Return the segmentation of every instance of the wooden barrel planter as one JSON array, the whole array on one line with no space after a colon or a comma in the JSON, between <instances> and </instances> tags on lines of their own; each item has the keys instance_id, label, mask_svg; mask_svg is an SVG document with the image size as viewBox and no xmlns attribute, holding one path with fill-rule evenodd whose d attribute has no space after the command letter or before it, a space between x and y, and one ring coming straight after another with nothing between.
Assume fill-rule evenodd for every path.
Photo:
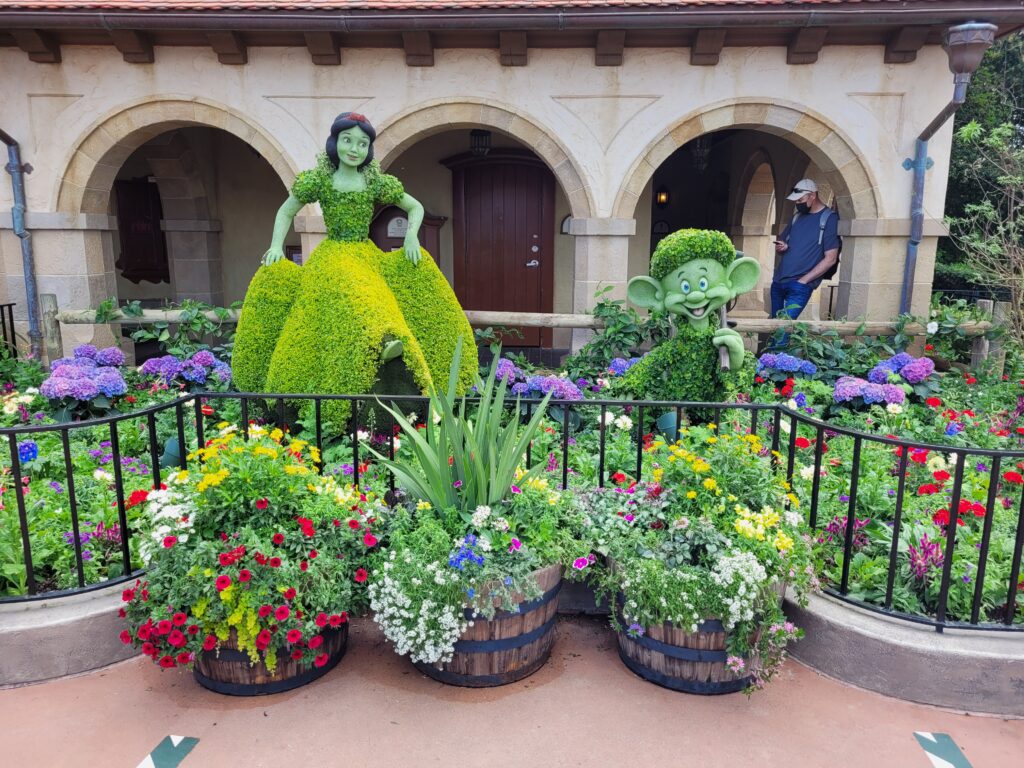
<instances>
[{"instance_id":1,"label":"wooden barrel planter","mask_svg":"<svg viewBox=\"0 0 1024 768\"><path fill-rule=\"evenodd\" d=\"M700 624L695 633L679 629L668 623L645 628L642 635L632 637L624 631L618 633L619 656L629 669L644 679L670 689L690 693L712 695L741 691L752 682L749 676L739 677L726 666L726 632L721 620L709 619Z\"/></svg>"},{"instance_id":2,"label":"wooden barrel planter","mask_svg":"<svg viewBox=\"0 0 1024 768\"><path fill-rule=\"evenodd\" d=\"M518 681L537 671L548 659L555 637L555 624L557 617L558 597L562 584L562 566L553 565L533 572L543 593L537 600L520 602L518 612L498 611L492 620L476 618L473 625L464 632L456 643L452 660L435 664L415 663L416 668L433 679L449 684L468 687L494 687ZM472 611L466 610L467 619L472 617Z\"/></svg>"},{"instance_id":3,"label":"wooden barrel planter","mask_svg":"<svg viewBox=\"0 0 1024 768\"><path fill-rule=\"evenodd\" d=\"M321 667L295 660L284 650L279 650L276 667L271 674L262 660L253 665L248 653L236 649L234 631L227 642L222 643L218 651L199 653L193 671L194 678L201 686L218 693L239 696L254 696L278 693L296 688L318 679L333 669L345 654L348 637L348 623L336 629L326 629L321 633L325 641L319 650L328 654L328 662Z\"/></svg>"}]
</instances>

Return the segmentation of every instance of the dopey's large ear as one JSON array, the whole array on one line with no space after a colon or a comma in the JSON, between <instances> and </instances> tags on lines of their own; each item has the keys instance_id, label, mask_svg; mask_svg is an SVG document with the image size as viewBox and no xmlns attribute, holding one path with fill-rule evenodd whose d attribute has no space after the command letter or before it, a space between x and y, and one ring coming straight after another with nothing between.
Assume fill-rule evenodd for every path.
<instances>
[{"instance_id":1,"label":"dopey's large ear","mask_svg":"<svg viewBox=\"0 0 1024 768\"><path fill-rule=\"evenodd\" d=\"M658 312L664 311L664 293L660 282L648 276L637 276L630 280L627 287L627 297L635 305Z\"/></svg>"},{"instance_id":2,"label":"dopey's large ear","mask_svg":"<svg viewBox=\"0 0 1024 768\"><path fill-rule=\"evenodd\" d=\"M735 260L728 266L726 277L734 296L747 292L755 288L760 275L760 264L755 258L743 257Z\"/></svg>"}]
</instances>

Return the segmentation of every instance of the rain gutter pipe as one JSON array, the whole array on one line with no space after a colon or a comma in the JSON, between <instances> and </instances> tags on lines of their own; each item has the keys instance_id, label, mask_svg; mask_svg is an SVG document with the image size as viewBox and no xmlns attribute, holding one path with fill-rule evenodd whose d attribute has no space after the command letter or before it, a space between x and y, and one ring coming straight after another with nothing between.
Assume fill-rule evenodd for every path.
<instances>
[{"instance_id":1,"label":"rain gutter pipe","mask_svg":"<svg viewBox=\"0 0 1024 768\"><path fill-rule=\"evenodd\" d=\"M929 140L947 121L965 101L968 87L973 73L977 69L986 50L992 45L997 29L994 24L970 22L951 27L946 31L944 43L949 62L949 67L954 75L954 92L951 100L922 131L915 141L915 154L913 160L908 158L903 161L903 168L913 171L910 219L910 234L908 239L900 301L900 314L908 313L911 307L919 246L923 235L924 213L923 199L926 172L933 164L927 153Z\"/></svg>"},{"instance_id":2,"label":"rain gutter pipe","mask_svg":"<svg viewBox=\"0 0 1024 768\"><path fill-rule=\"evenodd\" d=\"M13 198L12 219L14 235L20 239L23 264L29 327L30 353L33 358L40 359L42 350L42 336L39 319L39 309L34 260L31 237L25 226L26 201L25 196L24 174L31 171L31 166L22 164L19 143L5 132L0 129L0 141L7 145L8 155L8 163L4 168L12 177Z\"/></svg>"}]
</instances>

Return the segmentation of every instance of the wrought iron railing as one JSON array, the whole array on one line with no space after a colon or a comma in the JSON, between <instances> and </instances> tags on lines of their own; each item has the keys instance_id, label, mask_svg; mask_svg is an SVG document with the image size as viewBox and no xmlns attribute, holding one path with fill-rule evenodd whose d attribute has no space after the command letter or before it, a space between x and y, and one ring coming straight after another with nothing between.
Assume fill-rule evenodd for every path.
<instances>
[{"instance_id":1,"label":"wrought iron railing","mask_svg":"<svg viewBox=\"0 0 1024 768\"><path fill-rule=\"evenodd\" d=\"M614 471L628 470L638 481L644 478L644 428L658 414L675 412L677 425L695 410L718 413L721 421L735 421L744 432L762 435L789 483L793 483L798 453L812 445L813 474L806 513L811 530L822 531L822 512L829 506L822 497L822 470L827 441L852 440L852 459L845 485L846 516L842 524L842 545L833 553L840 575L825 587L829 594L867 609L935 627L1024 630L1017 608L1024 543L1024 492L1017 502L1016 524L1010 533L1013 548L1006 586L1006 601L999 616L983 615L983 595L1001 470L1024 459L1024 450L1004 451L934 445L906 439L884 437L834 426L780 405L749 403L691 403L652 401L588 400L550 402L552 418L560 423L561 482L564 489L573 485L570 444L573 439L572 412L595 412L598 433L597 484L604 487ZM25 575L23 594L0 598L0 602L49 598L112 586L138 576L130 545L132 533L127 514L120 432L129 421L145 433L153 487L160 486L160 441L175 437L180 448L176 463L185 469L188 447L205 444L208 416L203 411L217 401L238 401L240 409L239 427L247 438L253 415L284 425L287 401L313 401L314 433L306 438L323 452L326 441L347 441L351 450L353 483L361 483L363 458L358 433L361 415L379 399L372 395L287 395L232 393L198 393L133 413L80 422L0 429L8 442L11 487L5 493L7 532L0 525L0 535L12 539L10 507L13 502ZM935 607L928 615L907 613L894 607L895 579L906 558L899 548L901 528L906 525L907 473L910 451L931 451L950 456L953 467L949 524L945 526L941 577ZM33 529L24 494L16 491L24 486L24 474L19 457L19 441L41 433L58 433L62 448L65 485L70 511L70 543L74 548L73 588L51 590L33 567ZM86 580L72 456L72 433L86 428L108 437L119 531L120 574L91 584ZM865 450L900 451L891 473L896 483L891 519L892 536L885 592L878 601L857 598L850 571L857 549L858 501ZM974 594L968 621L949 619L948 608L954 553L962 538L958 536L957 510L964 493L965 468L975 459L985 463L989 486L982 533L973 572ZM607 413L628 409L635 426L635 464L629 467L607 466ZM352 416L345 434L325 434L322 408L324 401L343 400L351 402ZM427 402L423 396L380 396L382 401L406 404ZM802 434L812 436L807 447L797 447ZM521 405L531 411L539 400L522 400ZM394 458L394 440L387 440L389 457Z\"/></svg>"}]
</instances>

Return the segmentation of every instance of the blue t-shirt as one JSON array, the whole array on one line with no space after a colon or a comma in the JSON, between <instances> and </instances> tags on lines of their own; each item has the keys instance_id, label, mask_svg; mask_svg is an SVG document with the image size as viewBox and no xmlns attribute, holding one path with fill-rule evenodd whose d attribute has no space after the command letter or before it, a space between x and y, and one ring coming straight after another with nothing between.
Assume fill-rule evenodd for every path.
<instances>
[{"instance_id":1,"label":"blue t-shirt","mask_svg":"<svg viewBox=\"0 0 1024 768\"><path fill-rule=\"evenodd\" d=\"M788 243L788 250L783 252L780 264L773 278L774 282L781 282L798 279L815 267L822 259L826 251L840 248L837 231L838 216L827 207L816 213L800 215L784 229L778 239ZM818 242L820 227L820 217L828 215L820 246ZM811 288L816 288L822 280L818 279L809 284Z\"/></svg>"}]
</instances>

